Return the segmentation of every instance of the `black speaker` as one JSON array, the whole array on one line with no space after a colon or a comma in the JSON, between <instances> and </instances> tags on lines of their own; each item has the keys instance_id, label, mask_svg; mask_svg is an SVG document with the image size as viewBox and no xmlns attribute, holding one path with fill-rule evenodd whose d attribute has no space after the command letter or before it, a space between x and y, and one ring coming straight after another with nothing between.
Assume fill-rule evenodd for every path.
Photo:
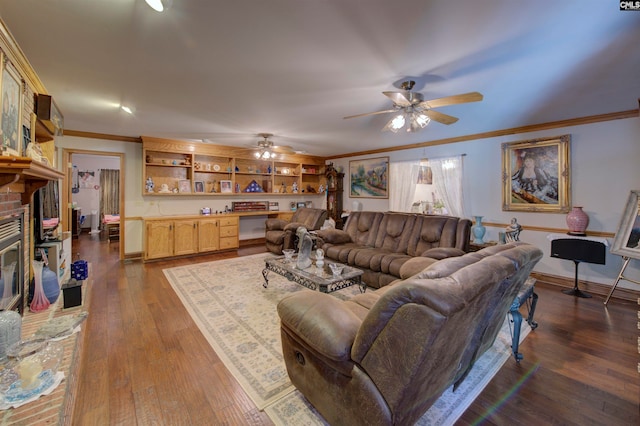
<instances>
[{"instance_id":1,"label":"black speaker","mask_svg":"<svg viewBox=\"0 0 640 426\"><path fill-rule=\"evenodd\" d=\"M572 238L566 238L564 239L556 239L551 242L551 257L596 264L605 264L605 257L606 253L605 246L602 242L594 241L586 239Z\"/></svg>"}]
</instances>

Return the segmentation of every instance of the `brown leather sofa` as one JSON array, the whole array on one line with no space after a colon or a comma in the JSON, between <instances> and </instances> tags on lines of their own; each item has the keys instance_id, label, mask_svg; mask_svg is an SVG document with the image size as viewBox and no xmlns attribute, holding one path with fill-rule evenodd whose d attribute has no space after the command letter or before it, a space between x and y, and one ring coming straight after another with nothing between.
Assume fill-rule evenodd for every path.
<instances>
[{"instance_id":1,"label":"brown leather sofa","mask_svg":"<svg viewBox=\"0 0 640 426\"><path fill-rule=\"evenodd\" d=\"M296 232L299 226L304 226L308 231L320 229L327 217L327 211L323 209L311 208L298 208L289 222L282 219L267 219L265 222L265 238L266 248L270 251L277 254L282 254L282 249L294 249Z\"/></svg>"},{"instance_id":2,"label":"brown leather sofa","mask_svg":"<svg viewBox=\"0 0 640 426\"><path fill-rule=\"evenodd\" d=\"M289 376L294 385L330 424L367 425L406 425L415 423L448 387L455 386L463 380L477 358L492 345L514 299L534 266L542 256L541 250L529 244L517 242L493 247L437 262L411 278L397 281L376 291L359 294L347 302L328 294L308 291L298 292L284 298L278 305L284 358Z\"/></svg>"},{"instance_id":3,"label":"brown leather sofa","mask_svg":"<svg viewBox=\"0 0 640 426\"><path fill-rule=\"evenodd\" d=\"M463 255L468 250L470 239L471 220L454 217L388 212L359 211L350 213L343 230L332 229L318 231L318 247L323 249L328 259L353 266L363 270L363 280L368 286L380 288L399 278L409 277L433 263L445 258Z\"/></svg>"}]
</instances>

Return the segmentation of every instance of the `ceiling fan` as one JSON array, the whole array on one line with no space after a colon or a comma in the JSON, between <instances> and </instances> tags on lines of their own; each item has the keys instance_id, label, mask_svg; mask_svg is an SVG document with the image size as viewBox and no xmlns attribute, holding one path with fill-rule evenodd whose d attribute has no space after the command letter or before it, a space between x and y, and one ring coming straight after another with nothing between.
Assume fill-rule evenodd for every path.
<instances>
[{"instance_id":1,"label":"ceiling fan","mask_svg":"<svg viewBox=\"0 0 640 426\"><path fill-rule=\"evenodd\" d=\"M455 123L458 118L433 110L435 108L450 105L481 101L483 99L483 95L477 92L473 92L424 101L423 94L411 91L416 81L408 80L401 83L402 91L395 92L391 91L381 92L393 101L393 108L385 110L367 113L348 116L343 118L348 119L380 114L395 113L394 116L383 129L383 131L389 130L395 133L404 127L408 121L407 132L414 132L424 128L431 120L448 125Z\"/></svg>"},{"instance_id":2,"label":"ceiling fan","mask_svg":"<svg viewBox=\"0 0 640 426\"><path fill-rule=\"evenodd\" d=\"M261 133L257 134L264 139L257 142L257 150L254 154L255 157L261 159L268 159L275 158L278 153L288 154L286 153L294 153L294 149L289 146L277 146L268 139L274 135L270 133Z\"/></svg>"}]
</instances>

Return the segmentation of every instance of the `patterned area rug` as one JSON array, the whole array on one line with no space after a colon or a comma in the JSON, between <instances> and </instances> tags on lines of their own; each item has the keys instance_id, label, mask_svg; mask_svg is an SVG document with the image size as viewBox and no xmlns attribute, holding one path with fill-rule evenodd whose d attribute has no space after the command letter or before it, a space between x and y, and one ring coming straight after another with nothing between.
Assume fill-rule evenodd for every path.
<instances>
[{"instance_id":1,"label":"patterned area rug","mask_svg":"<svg viewBox=\"0 0 640 426\"><path fill-rule=\"evenodd\" d=\"M298 291L311 291L272 272L269 273L269 287L264 289L262 272L265 258L273 256L267 253L239 258L171 268L162 271L210 344L259 409L263 409L274 401L295 390L288 377L282 356L279 320L276 309L277 304L285 295ZM360 292L356 285L333 293L337 297L347 299Z\"/></svg>"},{"instance_id":2,"label":"patterned area rug","mask_svg":"<svg viewBox=\"0 0 640 426\"><path fill-rule=\"evenodd\" d=\"M278 316L276 310L277 303L286 295L298 291L311 291L274 273L269 273L269 287L264 289L262 273L265 258L272 254L261 254L246 257L164 269L164 274L202 332L221 359L259 409L264 409L276 425L326 424L289 381L282 355ZM479 359L469 375L455 393L448 389L421 419L418 425L444 425L453 424L477 396L500 368L511 357L509 325L507 321L493 347ZM354 286L332 293L336 297L347 299L358 293L358 288ZM525 324L521 334L522 341L531 329Z\"/></svg>"}]
</instances>

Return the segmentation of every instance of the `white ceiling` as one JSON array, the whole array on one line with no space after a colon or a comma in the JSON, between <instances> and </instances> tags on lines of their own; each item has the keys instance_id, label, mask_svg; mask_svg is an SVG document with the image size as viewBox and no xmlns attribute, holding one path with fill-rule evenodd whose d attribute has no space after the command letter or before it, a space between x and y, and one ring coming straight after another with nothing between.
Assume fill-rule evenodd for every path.
<instances>
[{"instance_id":1,"label":"white ceiling","mask_svg":"<svg viewBox=\"0 0 640 426\"><path fill-rule=\"evenodd\" d=\"M274 133L273 142L316 155L332 155L402 145L571 118L637 109L640 93L640 11L619 11L619 2L612 0L541 0L529 1L497 0L249 0L215 1L177 0L163 13L154 12L143 0L0 0L0 15L62 111L67 129L127 136L152 136L193 140L205 139L225 145L256 144L259 132ZM389 117L380 115L343 121L344 116L391 108L391 101L380 92L397 89L408 76L417 81L415 89L429 99L473 91L484 94L483 102L443 107L437 110L461 118L449 127L435 122L416 134L381 132ZM121 103L135 108L132 116L117 108Z\"/></svg>"}]
</instances>

